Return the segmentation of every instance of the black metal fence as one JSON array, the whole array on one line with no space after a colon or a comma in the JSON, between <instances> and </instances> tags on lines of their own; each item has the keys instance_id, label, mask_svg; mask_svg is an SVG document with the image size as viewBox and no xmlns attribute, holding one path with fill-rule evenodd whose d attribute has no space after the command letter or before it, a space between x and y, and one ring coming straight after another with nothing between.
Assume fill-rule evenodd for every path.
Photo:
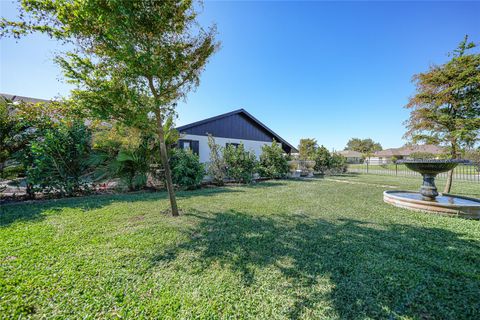
<instances>
[{"instance_id":1,"label":"black metal fence","mask_svg":"<svg viewBox=\"0 0 480 320\"><path fill-rule=\"evenodd\" d=\"M409 169L403 164L395 164L373 165L364 163L366 164L348 164L348 172L361 173L376 174L381 175L404 176L420 176L420 174ZM480 163L471 163L467 164L459 164L454 170L454 179L458 180L475 182L480 183ZM438 179L446 179L447 172L436 175Z\"/></svg>"}]
</instances>

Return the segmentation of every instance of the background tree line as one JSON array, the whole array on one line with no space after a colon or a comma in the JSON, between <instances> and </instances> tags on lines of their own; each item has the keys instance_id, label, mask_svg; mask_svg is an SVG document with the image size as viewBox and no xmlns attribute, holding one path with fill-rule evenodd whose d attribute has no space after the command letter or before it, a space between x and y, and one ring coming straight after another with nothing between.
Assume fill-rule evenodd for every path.
<instances>
[{"instance_id":1,"label":"background tree line","mask_svg":"<svg viewBox=\"0 0 480 320\"><path fill-rule=\"evenodd\" d=\"M299 150L299 160L308 160L315 161L315 165L314 170L319 173L325 174L326 173L342 173L346 172L346 159L342 156L334 152L330 153L327 148L322 145L319 146L316 140L317 139L309 138L300 139L298 148Z\"/></svg>"}]
</instances>

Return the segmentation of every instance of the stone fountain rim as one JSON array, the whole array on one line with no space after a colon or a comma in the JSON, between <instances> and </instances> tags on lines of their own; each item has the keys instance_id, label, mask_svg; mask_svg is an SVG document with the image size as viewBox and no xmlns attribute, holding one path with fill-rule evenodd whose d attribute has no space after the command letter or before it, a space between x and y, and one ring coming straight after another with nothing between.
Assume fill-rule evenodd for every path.
<instances>
[{"instance_id":1,"label":"stone fountain rim","mask_svg":"<svg viewBox=\"0 0 480 320\"><path fill-rule=\"evenodd\" d=\"M450 204L440 203L432 201L424 200L411 199L405 198L395 195L395 193L416 193L420 194L420 192L413 191L399 190L387 190L383 192L384 196L392 197L409 203L426 204L433 206L453 209L456 208L475 207L480 207L480 200L476 198L469 197L456 195L445 193L439 193L439 196L446 196L458 198L471 201L477 204Z\"/></svg>"}]
</instances>

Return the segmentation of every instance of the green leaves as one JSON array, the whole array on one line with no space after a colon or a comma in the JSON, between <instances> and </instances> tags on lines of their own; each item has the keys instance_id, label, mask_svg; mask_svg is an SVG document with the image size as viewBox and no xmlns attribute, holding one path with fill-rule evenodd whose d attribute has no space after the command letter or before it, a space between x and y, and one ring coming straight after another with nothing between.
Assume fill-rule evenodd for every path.
<instances>
[{"instance_id":1,"label":"green leaves","mask_svg":"<svg viewBox=\"0 0 480 320\"><path fill-rule=\"evenodd\" d=\"M374 142L373 140L369 138L365 139L355 138L351 138L347 143L345 150L351 150L359 152L365 155L368 154L372 154L373 152L382 150L382 146L378 143Z\"/></svg>"},{"instance_id":2,"label":"green leaves","mask_svg":"<svg viewBox=\"0 0 480 320\"><path fill-rule=\"evenodd\" d=\"M263 177L272 178L276 178L276 179L285 177L289 169L286 156L280 144L274 140L271 145L264 145L262 148L262 155L261 153L258 166L259 174Z\"/></svg>"},{"instance_id":3,"label":"green leaves","mask_svg":"<svg viewBox=\"0 0 480 320\"><path fill-rule=\"evenodd\" d=\"M80 122L67 123L63 122L58 125L55 129L49 129L44 132L42 139L32 142L30 146L30 151L32 159L32 163L27 172L27 181L33 185L35 191L54 192L70 196L88 190L91 176L93 171L90 165L91 145L91 134L88 128Z\"/></svg>"},{"instance_id":4,"label":"green leaves","mask_svg":"<svg viewBox=\"0 0 480 320\"><path fill-rule=\"evenodd\" d=\"M223 156L226 167L227 176L232 179L244 183L249 183L253 180L253 176L256 170L257 161L254 153L246 150L242 142L237 147L231 144L226 146L223 150Z\"/></svg>"},{"instance_id":5,"label":"green leaves","mask_svg":"<svg viewBox=\"0 0 480 320\"><path fill-rule=\"evenodd\" d=\"M186 151L182 149L172 149L172 155L170 158L170 165L172 172L172 177L173 183L177 185L182 188L190 189L194 189L199 187L205 175L205 168L203 164L199 162L199 157L191 152L190 150Z\"/></svg>"}]
</instances>

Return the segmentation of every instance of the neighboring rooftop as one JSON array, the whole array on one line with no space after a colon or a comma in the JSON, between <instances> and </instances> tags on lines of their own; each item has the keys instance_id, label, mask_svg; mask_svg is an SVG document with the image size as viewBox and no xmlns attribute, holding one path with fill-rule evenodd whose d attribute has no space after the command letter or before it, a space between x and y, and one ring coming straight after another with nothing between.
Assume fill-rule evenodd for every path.
<instances>
[{"instance_id":1,"label":"neighboring rooftop","mask_svg":"<svg viewBox=\"0 0 480 320\"><path fill-rule=\"evenodd\" d=\"M435 145L427 144L425 145L410 145L399 148L393 148L387 149L380 151L375 152L374 156L381 157L404 156L408 156L414 153L419 153L419 152L423 153L440 154L444 153L444 148Z\"/></svg>"},{"instance_id":2,"label":"neighboring rooftop","mask_svg":"<svg viewBox=\"0 0 480 320\"><path fill-rule=\"evenodd\" d=\"M49 100L35 98L22 96L9 94L4 93L0 93L0 96L4 97L9 100L16 101L22 101L30 103L49 102L52 100Z\"/></svg>"}]
</instances>

